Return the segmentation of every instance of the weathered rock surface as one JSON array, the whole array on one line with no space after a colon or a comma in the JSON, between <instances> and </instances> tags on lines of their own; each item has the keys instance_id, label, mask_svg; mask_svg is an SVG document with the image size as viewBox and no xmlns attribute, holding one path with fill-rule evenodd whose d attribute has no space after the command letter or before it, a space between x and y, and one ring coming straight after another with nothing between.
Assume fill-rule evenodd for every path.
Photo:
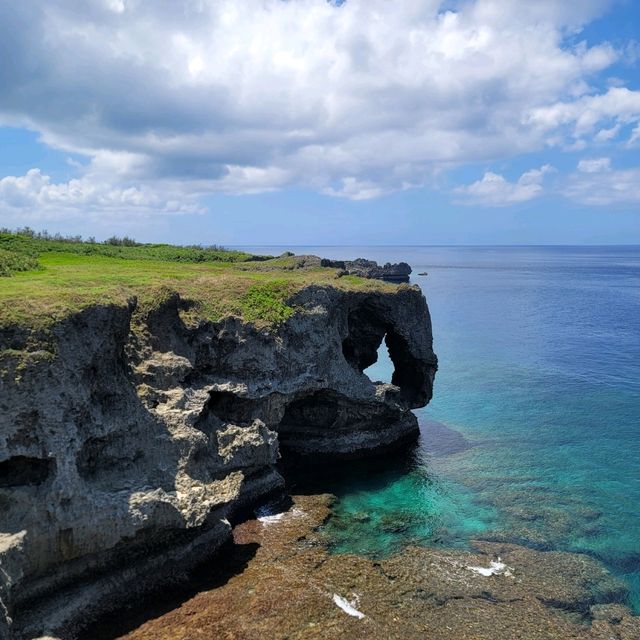
<instances>
[{"instance_id":1,"label":"weathered rock surface","mask_svg":"<svg viewBox=\"0 0 640 640\"><path fill-rule=\"evenodd\" d=\"M396 446L417 434L417 422L410 410L429 402L436 366L427 304L417 287L402 286L390 293L352 292L323 287L307 287L291 301L299 311L277 329L259 329L236 318L189 327L180 314L189 305L175 294L150 311L130 306L93 306L36 335L22 327L6 328L0 338L0 637L26 638L49 634L72 638L80 626L102 611L117 607L163 582L180 581L194 564L213 554L231 535L229 520L238 510L283 486L275 465L279 455L358 456ZM384 338L396 368L391 384L374 383L361 371L376 360L376 350Z\"/></svg>"},{"instance_id":2,"label":"weathered rock surface","mask_svg":"<svg viewBox=\"0 0 640 640\"><path fill-rule=\"evenodd\" d=\"M412 270L409 264L402 262L395 264L387 263L381 266L374 261L359 258L352 261L339 261L324 259L321 262L321 266L342 269L347 275L354 275L370 279L379 279L392 282L408 282Z\"/></svg>"},{"instance_id":3,"label":"weathered rock surface","mask_svg":"<svg viewBox=\"0 0 640 640\"><path fill-rule=\"evenodd\" d=\"M245 556L242 566L229 567L225 578L216 580L217 589L203 588L197 595L173 600L164 615L141 623L131 611L119 617L125 624L105 621L111 632L130 640L216 640L220 638L291 640L332 639L393 640L577 640L636 640L640 635L640 620L621 604L613 604L624 592L623 585L591 557L563 552L541 552L510 544L477 542L471 551L414 547L385 559L375 560L360 556L328 554L320 526L330 514L331 495L295 497L293 507L276 517L249 520L237 526L233 532L236 554Z\"/></svg>"}]
</instances>

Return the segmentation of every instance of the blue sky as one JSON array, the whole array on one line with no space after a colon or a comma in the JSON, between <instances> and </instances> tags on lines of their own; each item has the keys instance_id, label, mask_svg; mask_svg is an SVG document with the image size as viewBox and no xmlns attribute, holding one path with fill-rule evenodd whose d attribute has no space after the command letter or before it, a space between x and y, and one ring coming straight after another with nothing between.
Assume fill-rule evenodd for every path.
<instances>
[{"instance_id":1,"label":"blue sky","mask_svg":"<svg viewBox=\"0 0 640 640\"><path fill-rule=\"evenodd\" d=\"M24 226L102 238L117 233L155 242L246 244L571 244L640 243L640 4L631 0L527 1L349 0L338 4L319 0L178 0L169 3L144 0L54 0L48 3L3 3L0 16L0 226Z\"/></svg>"}]
</instances>

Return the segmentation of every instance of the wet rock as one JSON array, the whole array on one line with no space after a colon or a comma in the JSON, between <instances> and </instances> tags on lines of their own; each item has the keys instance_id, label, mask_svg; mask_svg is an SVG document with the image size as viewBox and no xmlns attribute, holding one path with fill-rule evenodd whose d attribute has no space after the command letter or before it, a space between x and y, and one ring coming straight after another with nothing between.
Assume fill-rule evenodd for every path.
<instances>
[{"instance_id":1,"label":"wet rock","mask_svg":"<svg viewBox=\"0 0 640 640\"><path fill-rule=\"evenodd\" d=\"M369 522L371 519L371 515L365 512L358 512L352 515L353 519L358 522Z\"/></svg>"},{"instance_id":2,"label":"wet rock","mask_svg":"<svg viewBox=\"0 0 640 640\"><path fill-rule=\"evenodd\" d=\"M242 638L248 640L267 638L282 639L333 638L425 640L511 640L516 637L531 640L629 640L640 637L640 619L632 616L626 607L610 602L621 595L619 582L594 560L576 554L539 552L514 545L477 543L472 551L448 550L412 547L399 554L378 561L351 555L330 555L322 542L321 526L330 514L331 496L298 496L292 508L268 525L252 519L235 528L234 537L238 550L252 544L259 545L250 561L222 585L176 604L169 613L134 628L114 630L129 640ZM505 568L485 575L472 570L494 564ZM361 615L349 613L350 606Z\"/></svg>"},{"instance_id":3,"label":"wet rock","mask_svg":"<svg viewBox=\"0 0 640 640\"><path fill-rule=\"evenodd\" d=\"M616 625L621 623L624 618L628 615L628 611L626 607L618 604L600 604L591 606L590 611L593 620L604 620Z\"/></svg>"}]
</instances>

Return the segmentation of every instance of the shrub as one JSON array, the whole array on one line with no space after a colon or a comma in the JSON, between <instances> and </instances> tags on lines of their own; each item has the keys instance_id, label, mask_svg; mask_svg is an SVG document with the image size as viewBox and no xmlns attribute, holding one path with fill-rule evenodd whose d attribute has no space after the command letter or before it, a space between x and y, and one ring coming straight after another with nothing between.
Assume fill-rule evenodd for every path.
<instances>
[{"instance_id":1,"label":"shrub","mask_svg":"<svg viewBox=\"0 0 640 640\"><path fill-rule=\"evenodd\" d=\"M34 270L40 267L38 260L34 257L26 254L0 249L0 276L6 277L13 275L13 272Z\"/></svg>"}]
</instances>

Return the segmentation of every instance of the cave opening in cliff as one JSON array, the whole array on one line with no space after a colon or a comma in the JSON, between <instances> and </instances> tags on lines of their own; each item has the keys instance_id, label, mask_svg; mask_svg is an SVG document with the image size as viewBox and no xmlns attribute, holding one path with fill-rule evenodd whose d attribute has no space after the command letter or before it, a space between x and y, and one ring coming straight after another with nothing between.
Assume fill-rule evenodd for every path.
<instances>
[{"instance_id":1,"label":"cave opening in cliff","mask_svg":"<svg viewBox=\"0 0 640 640\"><path fill-rule=\"evenodd\" d=\"M224 422L230 422L238 424L251 423L257 405L256 401L250 398L246 398L238 395L230 391L218 390L213 390L209 392L210 398L207 405L209 411Z\"/></svg>"},{"instance_id":2,"label":"cave opening in cliff","mask_svg":"<svg viewBox=\"0 0 640 640\"><path fill-rule=\"evenodd\" d=\"M381 341L376 353L376 361L363 370L363 373L369 377L369 379L375 383L391 383L394 370L394 364L390 356L388 348L386 344L386 333L384 337Z\"/></svg>"},{"instance_id":3,"label":"cave opening in cliff","mask_svg":"<svg viewBox=\"0 0 640 640\"><path fill-rule=\"evenodd\" d=\"M390 382L399 387L404 398L412 405L419 406L419 401L423 397L424 375L406 340L391 323L384 321L373 305L364 304L350 311L348 318L348 334L342 344L343 355L349 364L375 381Z\"/></svg>"},{"instance_id":4,"label":"cave opening in cliff","mask_svg":"<svg viewBox=\"0 0 640 640\"><path fill-rule=\"evenodd\" d=\"M371 306L364 304L350 311L347 321L348 333L342 343L343 354L348 363L362 373L378 361L378 352L382 345L388 328Z\"/></svg>"},{"instance_id":5,"label":"cave opening in cliff","mask_svg":"<svg viewBox=\"0 0 640 640\"><path fill-rule=\"evenodd\" d=\"M41 485L50 478L55 469L55 461L52 459L45 459L19 455L12 457L7 460L0 462L0 488L7 488L23 486L34 486Z\"/></svg>"}]
</instances>

